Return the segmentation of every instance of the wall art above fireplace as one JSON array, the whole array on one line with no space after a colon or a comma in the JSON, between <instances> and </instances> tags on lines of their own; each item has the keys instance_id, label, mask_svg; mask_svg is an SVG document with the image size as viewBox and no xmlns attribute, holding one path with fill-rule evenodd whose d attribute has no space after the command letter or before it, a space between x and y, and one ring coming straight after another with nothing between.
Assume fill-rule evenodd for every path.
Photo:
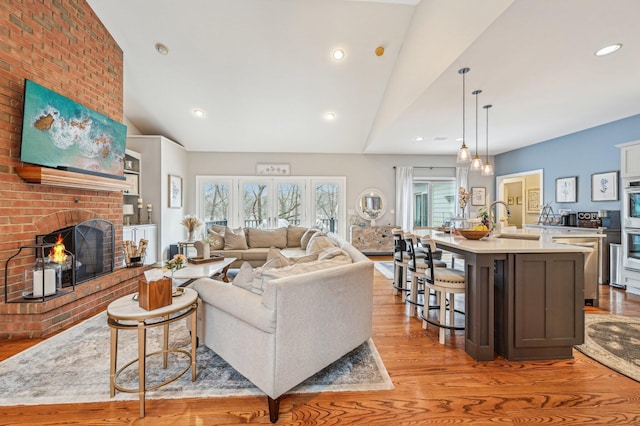
<instances>
[{"instance_id":1,"label":"wall art above fireplace","mask_svg":"<svg viewBox=\"0 0 640 426\"><path fill-rule=\"evenodd\" d=\"M31 81L26 80L25 86L21 154L21 161L38 165L94 174L123 177L126 140L126 126Z\"/></svg>"}]
</instances>

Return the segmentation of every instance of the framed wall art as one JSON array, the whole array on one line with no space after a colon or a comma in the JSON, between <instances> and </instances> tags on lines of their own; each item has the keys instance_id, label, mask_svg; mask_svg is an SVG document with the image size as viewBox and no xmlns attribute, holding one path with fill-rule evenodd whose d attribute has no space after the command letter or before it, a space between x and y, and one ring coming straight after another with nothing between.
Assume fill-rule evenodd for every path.
<instances>
[{"instance_id":1,"label":"framed wall art","mask_svg":"<svg viewBox=\"0 0 640 426\"><path fill-rule=\"evenodd\" d=\"M526 213L540 213L540 189L538 188L527 189L527 194Z\"/></svg>"},{"instance_id":2,"label":"framed wall art","mask_svg":"<svg viewBox=\"0 0 640 426\"><path fill-rule=\"evenodd\" d=\"M169 194L168 208L182 208L182 178L178 176L173 175L169 175Z\"/></svg>"},{"instance_id":3,"label":"framed wall art","mask_svg":"<svg viewBox=\"0 0 640 426\"><path fill-rule=\"evenodd\" d=\"M558 178L556 180L556 203L570 203L577 202L577 175L572 177Z\"/></svg>"},{"instance_id":4,"label":"framed wall art","mask_svg":"<svg viewBox=\"0 0 640 426\"><path fill-rule=\"evenodd\" d=\"M591 175L591 201L618 201L618 171L613 171L611 172L596 173Z\"/></svg>"},{"instance_id":5,"label":"framed wall art","mask_svg":"<svg viewBox=\"0 0 640 426\"><path fill-rule=\"evenodd\" d=\"M486 188L484 187L472 187L471 190L471 205L474 206L482 206L486 205Z\"/></svg>"}]
</instances>

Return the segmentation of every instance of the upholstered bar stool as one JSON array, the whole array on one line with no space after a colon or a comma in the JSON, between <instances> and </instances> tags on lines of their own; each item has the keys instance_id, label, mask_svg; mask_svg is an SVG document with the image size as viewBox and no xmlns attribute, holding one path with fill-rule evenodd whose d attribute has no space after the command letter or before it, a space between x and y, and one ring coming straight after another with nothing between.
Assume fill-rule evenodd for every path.
<instances>
[{"instance_id":1,"label":"upholstered bar stool","mask_svg":"<svg viewBox=\"0 0 640 426\"><path fill-rule=\"evenodd\" d=\"M445 330L464 330L464 327L455 327L455 313L464 314L464 312L455 310L455 294L464 294L466 290L466 284L464 272L453 269L444 267L437 268L433 266L430 255L431 249L431 245L427 246L428 252L427 263L429 267L424 280L424 284L426 288L433 290L439 295L439 316L438 321L434 321L428 318L428 312L422 314L423 325L426 330L428 324L434 325L440 328L439 333L439 344L445 344ZM449 320L447 325L446 312L449 311Z\"/></svg>"},{"instance_id":2,"label":"upholstered bar stool","mask_svg":"<svg viewBox=\"0 0 640 426\"><path fill-rule=\"evenodd\" d=\"M394 295L396 295L400 292L406 293L408 291L407 282L407 274L408 262L405 257L406 251L406 245L404 239L404 233L401 229L395 228L392 231L392 235L394 239L394 277L393 281Z\"/></svg>"},{"instance_id":3,"label":"upholstered bar stool","mask_svg":"<svg viewBox=\"0 0 640 426\"><path fill-rule=\"evenodd\" d=\"M417 308L427 305L427 309L434 309L438 306L428 306L428 300L432 293L425 291L425 276L429 267L433 267L433 263L427 263L428 252L424 252L421 247L418 247L420 238L414 235L407 233L404 240L407 251L408 261L408 269L411 273L409 292L406 302L409 304L409 316L417 316ZM422 303L419 298L420 294L425 295Z\"/></svg>"}]
</instances>

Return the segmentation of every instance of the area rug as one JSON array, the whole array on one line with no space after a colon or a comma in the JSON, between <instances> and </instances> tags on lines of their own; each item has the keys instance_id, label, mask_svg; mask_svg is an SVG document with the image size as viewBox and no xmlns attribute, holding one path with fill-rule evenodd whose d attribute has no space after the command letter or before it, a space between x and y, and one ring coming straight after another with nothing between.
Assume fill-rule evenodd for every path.
<instances>
[{"instance_id":1,"label":"area rug","mask_svg":"<svg viewBox=\"0 0 640 426\"><path fill-rule=\"evenodd\" d=\"M137 394L117 392L113 399L109 397L109 354L110 330L107 325L106 312L95 316L0 363L0 406L97 402L138 399ZM293 389L292 393L378 390L393 389L393 385L372 340L370 339L359 347ZM200 398L264 394L202 343L197 350L197 379L192 383L190 370L177 380L156 390L147 392L147 399L188 398ZM160 383L173 374L182 370L188 363L187 356L170 354L167 370L161 368L161 355L147 358L147 386ZM119 336L118 368L137 357L137 331L120 331ZM170 347L189 349L190 345L190 335L183 320L171 324ZM123 371L117 382L122 386L137 389L137 362ZM160 349L162 327L149 329L147 337L147 354Z\"/></svg>"},{"instance_id":2,"label":"area rug","mask_svg":"<svg viewBox=\"0 0 640 426\"><path fill-rule=\"evenodd\" d=\"M574 346L579 351L608 367L635 380L640 382L640 318L603 314L585 314L585 344Z\"/></svg>"},{"instance_id":3,"label":"area rug","mask_svg":"<svg viewBox=\"0 0 640 426\"><path fill-rule=\"evenodd\" d=\"M393 280L394 276L394 262L392 261L375 261L374 264L375 268L387 279Z\"/></svg>"}]
</instances>

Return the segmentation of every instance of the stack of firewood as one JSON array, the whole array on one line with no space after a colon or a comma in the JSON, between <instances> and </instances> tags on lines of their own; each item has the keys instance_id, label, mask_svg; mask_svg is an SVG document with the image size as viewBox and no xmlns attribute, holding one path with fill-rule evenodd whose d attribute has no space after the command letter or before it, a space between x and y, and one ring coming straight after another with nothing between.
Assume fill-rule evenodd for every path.
<instances>
[{"instance_id":1,"label":"stack of firewood","mask_svg":"<svg viewBox=\"0 0 640 426\"><path fill-rule=\"evenodd\" d=\"M138 266L143 264L144 257L149 240L141 239L137 246L134 241L123 241L125 259L127 266Z\"/></svg>"}]
</instances>

